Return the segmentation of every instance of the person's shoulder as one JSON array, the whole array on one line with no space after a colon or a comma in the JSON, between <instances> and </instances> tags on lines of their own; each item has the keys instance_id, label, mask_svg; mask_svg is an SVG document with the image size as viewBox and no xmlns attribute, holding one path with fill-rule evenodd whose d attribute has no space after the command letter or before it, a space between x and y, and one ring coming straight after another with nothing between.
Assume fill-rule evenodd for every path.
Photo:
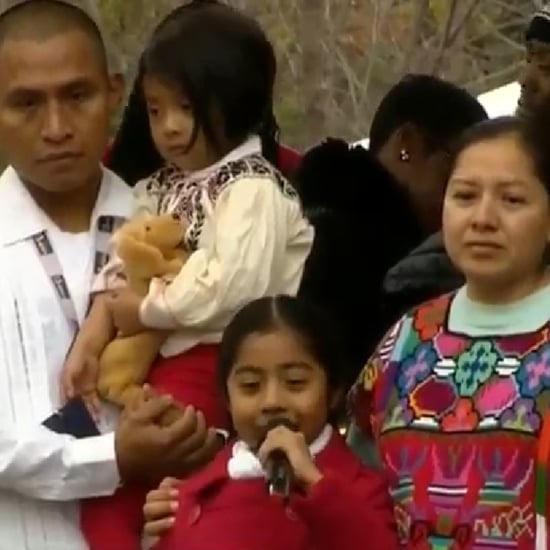
<instances>
[{"instance_id":1,"label":"person's shoulder","mask_svg":"<svg viewBox=\"0 0 550 550\"><path fill-rule=\"evenodd\" d=\"M299 196L289 181L279 170L260 154L251 154L241 158L223 163L208 177L208 187L213 197L228 193L237 189L258 195L274 195L297 201Z\"/></svg>"}]
</instances>

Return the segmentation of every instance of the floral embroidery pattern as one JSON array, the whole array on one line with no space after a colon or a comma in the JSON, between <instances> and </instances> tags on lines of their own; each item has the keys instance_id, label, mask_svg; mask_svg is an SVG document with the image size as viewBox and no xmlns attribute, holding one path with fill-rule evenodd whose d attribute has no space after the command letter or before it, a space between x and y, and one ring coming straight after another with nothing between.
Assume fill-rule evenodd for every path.
<instances>
[{"instance_id":1,"label":"floral embroidery pattern","mask_svg":"<svg viewBox=\"0 0 550 550\"><path fill-rule=\"evenodd\" d=\"M524 368L518 372L517 377L522 395L532 398L539 394L543 389L550 389L550 347L546 345L539 350L528 354L524 360Z\"/></svg>"},{"instance_id":2,"label":"floral embroidery pattern","mask_svg":"<svg viewBox=\"0 0 550 550\"><path fill-rule=\"evenodd\" d=\"M491 341L477 341L466 351L459 356L454 376L454 379L459 389L460 395L467 397L472 397L481 385L487 381L492 376L494 369L500 357Z\"/></svg>"},{"instance_id":3,"label":"floral embroidery pattern","mask_svg":"<svg viewBox=\"0 0 550 550\"><path fill-rule=\"evenodd\" d=\"M412 389L420 382L426 379L431 373L433 366L437 360L437 355L431 343L425 343L418 346L412 356L404 360L401 367L401 372L398 379L398 386L402 396L409 394Z\"/></svg>"},{"instance_id":4,"label":"floral embroidery pattern","mask_svg":"<svg viewBox=\"0 0 550 550\"><path fill-rule=\"evenodd\" d=\"M430 340L438 333L444 320L449 302L449 297L445 295L437 299L433 300L418 308L415 313L413 319L413 327L422 341Z\"/></svg>"},{"instance_id":5,"label":"floral embroidery pattern","mask_svg":"<svg viewBox=\"0 0 550 550\"><path fill-rule=\"evenodd\" d=\"M401 400L394 408L393 406L390 416L386 418L383 424L382 429L384 431L404 427L410 424L413 418L413 414L408 405L407 400Z\"/></svg>"},{"instance_id":6,"label":"floral embroidery pattern","mask_svg":"<svg viewBox=\"0 0 550 550\"><path fill-rule=\"evenodd\" d=\"M381 368L380 361L375 358L370 361L367 364L364 368L362 374L362 386L365 391L371 391L375 384L379 374L379 369Z\"/></svg>"},{"instance_id":7,"label":"floral embroidery pattern","mask_svg":"<svg viewBox=\"0 0 550 550\"><path fill-rule=\"evenodd\" d=\"M441 425L444 432L455 432L472 431L476 429L479 423L480 418L478 413L474 408L473 401L469 398L460 398L454 410L443 417Z\"/></svg>"},{"instance_id":8,"label":"floral embroidery pattern","mask_svg":"<svg viewBox=\"0 0 550 550\"><path fill-rule=\"evenodd\" d=\"M531 433L536 432L541 428L541 420L539 415L535 408L535 402L533 399L525 398L523 399L518 399L513 406L505 411L500 418L500 425L504 428L512 429L518 431Z\"/></svg>"}]
</instances>

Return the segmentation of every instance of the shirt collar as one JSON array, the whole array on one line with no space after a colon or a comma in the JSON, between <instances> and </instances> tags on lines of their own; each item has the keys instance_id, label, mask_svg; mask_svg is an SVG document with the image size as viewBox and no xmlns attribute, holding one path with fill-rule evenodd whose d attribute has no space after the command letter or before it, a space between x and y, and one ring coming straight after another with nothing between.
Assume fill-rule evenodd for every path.
<instances>
[{"instance_id":1,"label":"shirt collar","mask_svg":"<svg viewBox=\"0 0 550 550\"><path fill-rule=\"evenodd\" d=\"M236 161L253 154L260 154L262 149L261 146L261 140L259 136L255 135L250 137L240 145L231 151L221 159L215 163L205 168L189 174L194 179L199 179L204 177L219 169L221 166L230 162Z\"/></svg>"},{"instance_id":2,"label":"shirt collar","mask_svg":"<svg viewBox=\"0 0 550 550\"><path fill-rule=\"evenodd\" d=\"M9 165L0 176L0 246L5 246L26 239L35 234L44 230L52 223L36 204L13 168ZM106 168L102 168L103 175L100 189L94 210L92 214L91 227L95 226L100 216L112 216L128 218L132 211L132 191L120 178Z\"/></svg>"}]
</instances>

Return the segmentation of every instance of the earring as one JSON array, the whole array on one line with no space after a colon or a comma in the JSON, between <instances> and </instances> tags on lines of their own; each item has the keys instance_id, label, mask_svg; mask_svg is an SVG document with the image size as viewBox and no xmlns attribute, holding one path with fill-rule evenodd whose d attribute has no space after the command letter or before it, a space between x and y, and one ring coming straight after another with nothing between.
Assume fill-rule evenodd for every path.
<instances>
[{"instance_id":1,"label":"earring","mask_svg":"<svg viewBox=\"0 0 550 550\"><path fill-rule=\"evenodd\" d=\"M399 156L401 162L407 162L410 160L410 156L409 152L405 149L401 149Z\"/></svg>"}]
</instances>

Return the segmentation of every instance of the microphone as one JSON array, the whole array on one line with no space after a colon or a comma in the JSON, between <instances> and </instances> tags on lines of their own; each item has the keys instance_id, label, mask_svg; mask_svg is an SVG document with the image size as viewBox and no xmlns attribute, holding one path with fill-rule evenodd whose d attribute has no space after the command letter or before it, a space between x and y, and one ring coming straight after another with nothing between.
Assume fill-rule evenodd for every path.
<instances>
[{"instance_id":1,"label":"microphone","mask_svg":"<svg viewBox=\"0 0 550 550\"><path fill-rule=\"evenodd\" d=\"M270 496L275 496L284 500L288 500L290 494L292 479L292 469L289 461L286 455L283 451L276 449L269 454L266 462L267 484L267 489ZM284 418L271 418L266 425L266 431L268 432L279 426L284 426L293 431L297 429L296 425L289 420Z\"/></svg>"}]
</instances>

